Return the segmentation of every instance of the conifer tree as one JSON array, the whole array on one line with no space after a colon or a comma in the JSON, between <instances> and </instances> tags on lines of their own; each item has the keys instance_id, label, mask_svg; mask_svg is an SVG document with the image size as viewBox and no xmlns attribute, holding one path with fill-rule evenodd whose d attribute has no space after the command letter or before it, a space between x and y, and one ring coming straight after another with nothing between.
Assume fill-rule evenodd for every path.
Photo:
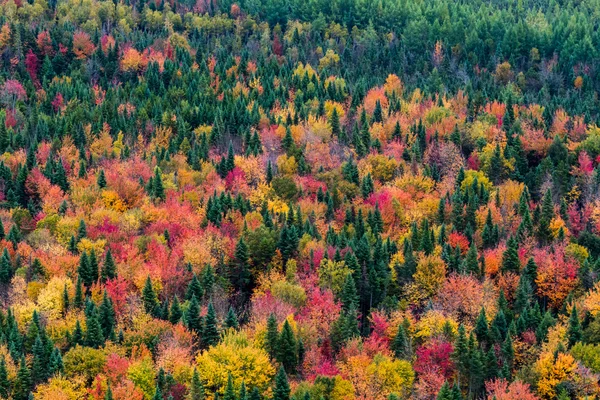
<instances>
[{"instance_id":1,"label":"conifer tree","mask_svg":"<svg viewBox=\"0 0 600 400\"><path fill-rule=\"evenodd\" d=\"M277 355L279 334L278 329L277 322L274 314L270 314L269 318L267 319L267 323L266 344L267 352L269 353L270 357L274 359Z\"/></svg>"},{"instance_id":2,"label":"conifer tree","mask_svg":"<svg viewBox=\"0 0 600 400\"><path fill-rule=\"evenodd\" d=\"M101 169L98 174L97 179L97 184L100 189L102 189L106 188L107 184L107 183L104 170L102 169Z\"/></svg>"},{"instance_id":3,"label":"conifer tree","mask_svg":"<svg viewBox=\"0 0 600 400\"><path fill-rule=\"evenodd\" d=\"M185 320L187 324L188 329L197 333L200 333L202 330L202 326L200 314L200 306L196 297L197 296L192 296L190 303L187 310L185 314Z\"/></svg>"},{"instance_id":4,"label":"conifer tree","mask_svg":"<svg viewBox=\"0 0 600 400\"><path fill-rule=\"evenodd\" d=\"M13 392L13 400L28 400L29 394L32 387L32 380L30 371L26 364L24 355L22 356L20 361L20 365L14 384L12 394Z\"/></svg>"},{"instance_id":5,"label":"conifer tree","mask_svg":"<svg viewBox=\"0 0 600 400\"><path fill-rule=\"evenodd\" d=\"M277 346L277 358L287 373L292 374L294 373L298 362L297 355L297 344L294 333L288 321L286 320L283 325L282 330L279 336Z\"/></svg>"},{"instance_id":6,"label":"conifer tree","mask_svg":"<svg viewBox=\"0 0 600 400\"><path fill-rule=\"evenodd\" d=\"M159 304L158 298L154 290L150 276L148 276L146 280L145 285L142 292L142 300L146 313L154 316L157 313Z\"/></svg>"},{"instance_id":7,"label":"conifer tree","mask_svg":"<svg viewBox=\"0 0 600 400\"><path fill-rule=\"evenodd\" d=\"M192 279L189 284L186 293L186 299L191 300L191 298L195 296L197 300L202 298L203 294L203 289L201 284L196 274L194 272Z\"/></svg>"},{"instance_id":8,"label":"conifer tree","mask_svg":"<svg viewBox=\"0 0 600 400\"><path fill-rule=\"evenodd\" d=\"M275 387L273 391L273 400L290 400L290 395L291 391L289 385L288 379L285 371L283 367L281 367L278 372L275 379Z\"/></svg>"},{"instance_id":9,"label":"conifer tree","mask_svg":"<svg viewBox=\"0 0 600 400\"><path fill-rule=\"evenodd\" d=\"M213 303L209 303L204 325L203 330L202 339L205 346L208 347L215 345L219 342L220 337L217 325L217 319L215 310L212 304Z\"/></svg>"},{"instance_id":10,"label":"conifer tree","mask_svg":"<svg viewBox=\"0 0 600 400\"><path fill-rule=\"evenodd\" d=\"M199 373L195 367L193 373L189 391L188 396L188 400L204 400L205 396L204 387L200 379Z\"/></svg>"},{"instance_id":11,"label":"conifer tree","mask_svg":"<svg viewBox=\"0 0 600 400\"><path fill-rule=\"evenodd\" d=\"M117 274L115 261L109 248L106 253L105 259L102 267L101 276L102 282L106 282L107 280L116 278Z\"/></svg>"},{"instance_id":12,"label":"conifer tree","mask_svg":"<svg viewBox=\"0 0 600 400\"><path fill-rule=\"evenodd\" d=\"M571 346L578 342L582 340L582 330L581 325L577 311L576 305L573 305L570 316L569 320L567 334L570 347Z\"/></svg>"},{"instance_id":13,"label":"conifer tree","mask_svg":"<svg viewBox=\"0 0 600 400\"><path fill-rule=\"evenodd\" d=\"M90 347L97 348L103 346L105 338L102 331L102 327L99 320L98 312L94 309L89 316L86 316L86 327L85 344Z\"/></svg>"},{"instance_id":14,"label":"conifer tree","mask_svg":"<svg viewBox=\"0 0 600 400\"><path fill-rule=\"evenodd\" d=\"M174 296L169 312L169 320L172 324L176 324L179 322L183 315L178 298L177 296Z\"/></svg>"},{"instance_id":15,"label":"conifer tree","mask_svg":"<svg viewBox=\"0 0 600 400\"><path fill-rule=\"evenodd\" d=\"M5 358L3 355L1 359L0 357L0 398L4 398L7 399L9 394L10 387L10 383L8 377L8 373Z\"/></svg>"},{"instance_id":16,"label":"conifer tree","mask_svg":"<svg viewBox=\"0 0 600 400\"><path fill-rule=\"evenodd\" d=\"M231 307L230 307L227 314L226 318L224 322L226 327L229 328L237 329L239 328L239 324L237 316L233 308Z\"/></svg>"}]
</instances>

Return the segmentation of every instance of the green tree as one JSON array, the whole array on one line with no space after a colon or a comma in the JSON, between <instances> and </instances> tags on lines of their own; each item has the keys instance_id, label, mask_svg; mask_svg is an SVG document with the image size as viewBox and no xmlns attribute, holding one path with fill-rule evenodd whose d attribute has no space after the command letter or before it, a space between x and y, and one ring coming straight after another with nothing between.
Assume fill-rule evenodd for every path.
<instances>
[{"instance_id":1,"label":"green tree","mask_svg":"<svg viewBox=\"0 0 600 400\"><path fill-rule=\"evenodd\" d=\"M146 280L145 285L142 292L142 300L144 307L145 311L149 314L155 316L158 310L159 303L157 295L154 289L149 275Z\"/></svg>"},{"instance_id":2,"label":"green tree","mask_svg":"<svg viewBox=\"0 0 600 400\"><path fill-rule=\"evenodd\" d=\"M209 303L207 313L205 320L202 338L204 345L208 347L215 345L220 341L220 337L217 325L217 319L215 310L212 304L213 303Z\"/></svg>"},{"instance_id":3,"label":"green tree","mask_svg":"<svg viewBox=\"0 0 600 400\"><path fill-rule=\"evenodd\" d=\"M273 393L273 400L289 400L291 391L286 373L283 367L281 367L275 379L275 387Z\"/></svg>"},{"instance_id":4,"label":"green tree","mask_svg":"<svg viewBox=\"0 0 600 400\"><path fill-rule=\"evenodd\" d=\"M286 320L283 325L282 330L279 336L277 346L277 358L284 368L287 373L292 374L294 373L298 362L297 353L297 344L295 336L288 321Z\"/></svg>"}]
</instances>

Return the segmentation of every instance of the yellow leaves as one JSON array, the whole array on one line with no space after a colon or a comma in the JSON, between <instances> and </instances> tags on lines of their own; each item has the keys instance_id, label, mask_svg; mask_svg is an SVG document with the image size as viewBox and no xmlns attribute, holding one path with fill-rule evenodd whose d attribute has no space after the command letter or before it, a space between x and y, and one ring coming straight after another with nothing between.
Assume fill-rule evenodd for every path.
<instances>
[{"instance_id":1,"label":"yellow leaves","mask_svg":"<svg viewBox=\"0 0 600 400\"><path fill-rule=\"evenodd\" d=\"M127 72L131 72L135 73L145 68L147 61L144 56L133 47L129 47L124 51L121 59L120 64L122 71Z\"/></svg>"},{"instance_id":2,"label":"yellow leaves","mask_svg":"<svg viewBox=\"0 0 600 400\"><path fill-rule=\"evenodd\" d=\"M329 142L332 133L328 121L324 118L315 118L312 114L308 121L308 127L309 131L324 142Z\"/></svg>"},{"instance_id":3,"label":"yellow leaves","mask_svg":"<svg viewBox=\"0 0 600 400\"><path fill-rule=\"evenodd\" d=\"M68 379L60 375L57 375L52 378L46 383L38 385L34 394L34 398L38 400L81 400L87 398L87 390L85 387L85 382L81 379Z\"/></svg>"},{"instance_id":4,"label":"yellow leaves","mask_svg":"<svg viewBox=\"0 0 600 400\"><path fill-rule=\"evenodd\" d=\"M446 266L444 262L439 256L433 255L425 256L418 261L415 274L413 275L414 281L409 290L413 299L418 302L429 298L435 295L441 287L445 280L446 270Z\"/></svg>"},{"instance_id":5,"label":"yellow leaves","mask_svg":"<svg viewBox=\"0 0 600 400\"><path fill-rule=\"evenodd\" d=\"M440 311L436 310L428 310L415 325L415 338L423 339L424 340L442 335L446 323L450 326L453 333L458 333L458 323L452 318L445 315Z\"/></svg>"},{"instance_id":6,"label":"yellow leaves","mask_svg":"<svg viewBox=\"0 0 600 400\"><path fill-rule=\"evenodd\" d=\"M328 49L325 54L319 61L319 68L322 69L335 66L339 63L340 59L339 55L333 50L332 49Z\"/></svg>"},{"instance_id":7,"label":"yellow leaves","mask_svg":"<svg viewBox=\"0 0 600 400\"><path fill-rule=\"evenodd\" d=\"M354 388L356 397L361 398L375 400L382 400L387 399L389 395L394 394L403 397L408 394L414 380L414 372L409 361L394 359L378 354L371 360L367 355L361 354L350 357L344 362L338 365L342 376L350 382Z\"/></svg>"},{"instance_id":8,"label":"yellow leaves","mask_svg":"<svg viewBox=\"0 0 600 400\"><path fill-rule=\"evenodd\" d=\"M152 359L148 354L128 367L127 373L127 377L134 382L135 386L141 389L147 399L151 399L155 392L155 374Z\"/></svg>"},{"instance_id":9,"label":"yellow leaves","mask_svg":"<svg viewBox=\"0 0 600 400\"><path fill-rule=\"evenodd\" d=\"M68 292L70 292L72 285L73 287L71 280L67 278L53 277L43 289L39 293L37 297L37 304L41 311L50 319L57 319L62 317L63 303L63 291L66 286Z\"/></svg>"},{"instance_id":10,"label":"yellow leaves","mask_svg":"<svg viewBox=\"0 0 600 400\"><path fill-rule=\"evenodd\" d=\"M307 63L307 64L304 65L303 63L299 62L297 67L296 68L293 73L294 75L300 77L298 78L302 78L306 75L307 75L309 79L312 79L315 75L318 81L319 78L318 75L311 65Z\"/></svg>"},{"instance_id":11,"label":"yellow leaves","mask_svg":"<svg viewBox=\"0 0 600 400\"><path fill-rule=\"evenodd\" d=\"M403 84L399 77L394 74L390 74L386 79L384 86L385 95L389 97L393 95L393 94L397 96L401 95L403 88Z\"/></svg>"},{"instance_id":12,"label":"yellow leaves","mask_svg":"<svg viewBox=\"0 0 600 400\"><path fill-rule=\"evenodd\" d=\"M291 175L297 172L298 165L296 160L294 156L290 156L288 157L285 153L277 158L277 164L279 171L285 174Z\"/></svg>"},{"instance_id":13,"label":"yellow leaves","mask_svg":"<svg viewBox=\"0 0 600 400\"><path fill-rule=\"evenodd\" d=\"M101 196L105 206L110 209L120 212L123 212L127 210L127 206L126 205L119 196L117 192L110 190L103 190Z\"/></svg>"},{"instance_id":14,"label":"yellow leaves","mask_svg":"<svg viewBox=\"0 0 600 400\"><path fill-rule=\"evenodd\" d=\"M358 163L359 172L362 178L370 172L373 178L382 182L389 182L394 176L399 163L395 159L380 154L371 154Z\"/></svg>"},{"instance_id":15,"label":"yellow leaves","mask_svg":"<svg viewBox=\"0 0 600 400\"><path fill-rule=\"evenodd\" d=\"M156 128L153 140L152 139L151 147L154 151L158 151L164 148L164 149L168 148L170 140L172 136L172 131L171 127L160 126Z\"/></svg>"},{"instance_id":16,"label":"yellow leaves","mask_svg":"<svg viewBox=\"0 0 600 400\"><path fill-rule=\"evenodd\" d=\"M551 231L554 238L557 238L560 232L561 227L565 235L568 233L568 229L564 221L560 217L556 217L551 220L549 227L550 231Z\"/></svg>"},{"instance_id":17,"label":"yellow leaves","mask_svg":"<svg viewBox=\"0 0 600 400\"><path fill-rule=\"evenodd\" d=\"M86 252L90 253L93 249L97 255L102 254L106 245L106 239L100 239L93 241L87 238L83 238L77 245L78 250L81 252Z\"/></svg>"},{"instance_id":18,"label":"yellow leaves","mask_svg":"<svg viewBox=\"0 0 600 400\"><path fill-rule=\"evenodd\" d=\"M346 280L347 276L352 274L352 270L345 264L345 261L341 261L337 262L330 259L322 259L318 270L319 280L319 284L324 287L330 288L335 294L340 294Z\"/></svg>"},{"instance_id":19,"label":"yellow leaves","mask_svg":"<svg viewBox=\"0 0 600 400\"><path fill-rule=\"evenodd\" d=\"M324 105L325 112L328 120L329 119L330 119L334 109L335 109L340 119L345 115L345 112L342 104L329 100L327 100Z\"/></svg>"},{"instance_id":20,"label":"yellow leaves","mask_svg":"<svg viewBox=\"0 0 600 400\"><path fill-rule=\"evenodd\" d=\"M289 206L283 201L279 199L273 199L275 200L270 200L267 202L267 206L270 212L277 214L287 214L289 210Z\"/></svg>"},{"instance_id":21,"label":"yellow leaves","mask_svg":"<svg viewBox=\"0 0 600 400\"><path fill-rule=\"evenodd\" d=\"M75 347L70 349L63 357L64 368L65 376L69 378L77 376L82 377L89 381L96 377L103 369L106 362L106 355L102 349L94 349L90 347L82 347L78 345Z\"/></svg>"},{"instance_id":22,"label":"yellow leaves","mask_svg":"<svg viewBox=\"0 0 600 400\"><path fill-rule=\"evenodd\" d=\"M492 188L492 184L485 174L482 171L468 170L465 173L465 178L461 184L461 189L464 190L468 187L472 186L472 185L476 178L479 185L483 184L486 190L490 190Z\"/></svg>"},{"instance_id":23,"label":"yellow leaves","mask_svg":"<svg viewBox=\"0 0 600 400\"><path fill-rule=\"evenodd\" d=\"M299 308L306 303L307 296L305 291L303 287L299 285L293 283L287 280L277 280L271 284L270 290L273 296L280 299L285 302Z\"/></svg>"},{"instance_id":24,"label":"yellow leaves","mask_svg":"<svg viewBox=\"0 0 600 400\"><path fill-rule=\"evenodd\" d=\"M197 369L205 385L210 393L214 387L222 396L230 373L232 377L234 386L237 391L243 381L247 387L257 387L263 394L268 391L272 379L275 373L275 369L272 365L266 351L250 343L243 332L238 333L228 332L220 344L203 351L197 358Z\"/></svg>"},{"instance_id":25,"label":"yellow leaves","mask_svg":"<svg viewBox=\"0 0 600 400\"><path fill-rule=\"evenodd\" d=\"M564 381L572 380L577 366L575 359L570 354L560 353L555 357L552 352L545 352L540 355L539 360L534 364L534 369L540 377L537 384L538 392L544 397L549 399L554 398L557 394L555 389L558 384Z\"/></svg>"},{"instance_id":26,"label":"yellow leaves","mask_svg":"<svg viewBox=\"0 0 600 400\"><path fill-rule=\"evenodd\" d=\"M583 305L585 310L590 312L594 317L600 313L600 282L596 282L594 286L586 295L583 301Z\"/></svg>"}]
</instances>

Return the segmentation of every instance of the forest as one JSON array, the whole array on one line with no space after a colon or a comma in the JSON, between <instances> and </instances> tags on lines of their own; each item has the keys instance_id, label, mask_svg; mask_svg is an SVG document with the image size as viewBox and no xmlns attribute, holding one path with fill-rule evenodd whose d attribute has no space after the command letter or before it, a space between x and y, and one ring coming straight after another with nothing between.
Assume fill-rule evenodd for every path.
<instances>
[{"instance_id":1,"label":"forest","mask_svg":"<svg viewBox=\"0 0 600 400\"><path fill-rule=\"evenodd\" d=\"M0 0L0 400L600 400L600 0Z\"/></svg>"}]
</instances>

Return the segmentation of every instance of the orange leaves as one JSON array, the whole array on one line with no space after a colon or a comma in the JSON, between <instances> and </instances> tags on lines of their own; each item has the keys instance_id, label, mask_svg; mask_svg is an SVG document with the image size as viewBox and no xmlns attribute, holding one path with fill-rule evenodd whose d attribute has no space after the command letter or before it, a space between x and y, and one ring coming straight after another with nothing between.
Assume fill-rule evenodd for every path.
<instances>
[{"instance_id":1,"label":"orange leaves","mask_svg":"<svg viewBox=\"0 0 600 400\"><path fill-rule=\"evenodd\" d=\"M134 48L130 47L124 51L120 61L121 70L124 72L128 72L135 73L143 71L148 63L148 59L141 53Z\"/></svg>"},{"instance_id":2,"label":"orange leaves","mask_svg":"<svg viewBox=\"0 0 600 400\"><path fill-rule=\"evenodd\" d=\"M473 325L482 307L485 307L487 315L492 315L495 307L496 299L496 295L491 281L486 281L482 284L476 277L469 275L459 275L453 274L445 281L436 298L436 302L440 305L442 309L451 314L461 322Z\"/></svg>"},{"instance_id":3,"label":"orange leaves","mask_svg":"<svg viewBox=\"0 0 600 400\"><path fill-rule=\"evenodd\" d=\"M379 88L374 88L368 91L364 99L363 106L365 110L369 115L373 114L377 101L379 101L382 108L385 111L388 107L388 99L385 94L385 87L377 87Z\"/></svg>"},{"instance_id":4,"label":"orange leaves","mask_svg":"<svg viewBox=\"0 0 600 400\"><path fill-rule=\"evenodd\" d=\"M576 260L566 255L564 246L555 246L554 251L550 252L546 249L535 249L533 253L534 260L538 266L538 273L536 281L538 288L538 295L546 297L553 308L559 308L568 294L575 287L577 280L577 273L579 266Z\"/></svg>"},{"instance_id":5,"label":"orange leaves","mask_svg":"<svg viewBox=\"0 0 600 400\"><path fill-rule=\"evenodd\" d=\"M82 31L76 31L73 36L73 52L78 60L83 60L90 56L95 51L95 47L93 43L92 43L88 34Z\"/></svg>"}]
</instances>

